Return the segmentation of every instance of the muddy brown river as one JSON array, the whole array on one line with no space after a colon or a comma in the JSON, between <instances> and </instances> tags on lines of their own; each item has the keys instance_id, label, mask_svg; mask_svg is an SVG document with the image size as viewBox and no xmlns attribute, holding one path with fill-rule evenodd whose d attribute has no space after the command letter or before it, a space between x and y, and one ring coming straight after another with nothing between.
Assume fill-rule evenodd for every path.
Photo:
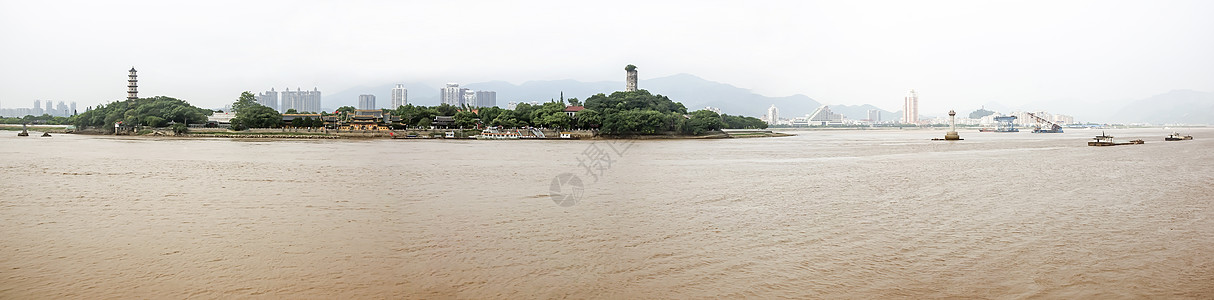
<instances>
[{"instance_id":1,"label":"muddy brown river","mask_svg":"<svg viewBox=\"0 0 1214 300\"><path fill-rule=\"evenodd\" d=\"M714 140L574 141L376 140L281 140L138 138L57 134L52 138L18 137L11 131L0 132L0 299L414 298L515 299L542 298L848 298L871 299L898 298L1214 298L1214 129L1181 129L1196 140L1164 143L1165 129L1106 130L1120 140L1143 138L1147 144L1110 147L1085 146L1100 130L1069 130L1063 134L961 132L964 142L932 142L943 130L797 131L794 137Z\"/></svg>"}]
</instances>

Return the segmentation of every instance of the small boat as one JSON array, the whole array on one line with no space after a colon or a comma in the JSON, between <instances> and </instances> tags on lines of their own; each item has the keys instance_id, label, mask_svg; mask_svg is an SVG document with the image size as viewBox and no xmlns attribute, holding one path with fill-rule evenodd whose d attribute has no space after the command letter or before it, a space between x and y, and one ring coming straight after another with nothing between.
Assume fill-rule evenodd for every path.
<instances>
[{"instance_id":1,"label":"small boat","mask_svg":"<svg viewBox=\"0 0 1214 300\"><path fill-rule=\"evenodd\" d=\"M40 136L43 137L50 137L52 136L48 133L50 132L45 132Z\"/></svg>"},{"instance_id":2,"label":"small boat","mask_svg":"<svg viewBox=\"0 0 1214 300\"><path fill-rule=\"evenodd\" d=\"M1175 132L1165 137L1165 141L1175 141L1188 140L1192 140L1193 138L1192 136L1188 135L1183 136L1178 133L1175 133Z\"/></svg>"}]
</instances>

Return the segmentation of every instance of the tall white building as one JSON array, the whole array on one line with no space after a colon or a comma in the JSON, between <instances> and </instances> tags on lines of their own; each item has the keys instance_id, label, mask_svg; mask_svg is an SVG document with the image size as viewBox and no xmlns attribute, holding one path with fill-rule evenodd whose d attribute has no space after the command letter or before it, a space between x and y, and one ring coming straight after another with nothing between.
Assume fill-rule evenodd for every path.
<instances>
[{"instance_id":1,"label":"tall white building","mask_svg":"<svg viewBox=\"0 0 1214 300\"><path fill-rule=\"evenodd\" d=\"M868 120L872 123L879 123L881 120L880 114L880 110L876 109L870 109L868 112Z\"/></svg>"},{"instance_id":2,"label":"tall white building","mask_svg":"<svg viewBox=\"0 0 1214 300\"><path fill-rule=\"evenodd\" d=\"M441 91L440 97L441 103L442 103L454 106L461 106L464 96L458 83L448 83Z\"/></svg>"},{"instance_id":3,"label":"tall white building","mask_svg":"<svg viewBox=\"0 0 1214 300\"><path fill-rule=\"evenodd\" d=\"M55 108L56 114L54 115L64 117L71 116L72 112L69 110L69 106L63 101L59 101Z\"/></svg>"},{"instance_id":4,"label":"tall white building","mask_svg":"<svg viewBox=\"0 0 1214 300\"><path fill-rule=\"evenodd\" d=\"M294 109L298 112L302 113L307 112L320 112L321 108L321 92L315 88L311 91L303 91L299 88L293 92L289 88L279 93L281 96L281 103L280 112L286 112L287 110Z\"/></svg>"},{"instance_id":5,"label":"tall white building","mask_svg":"<svg viewBox=\"0 0 1214 300\"><path fill-rule=\"evenodd\" d=\"M463 102L462 104L470 106L476 106L477 102L476 95L475 91L466 88L462 88L460 92L464 95L463 98Z\"/></svg>"},{"instance_id":6,"label":"tall white building","mask_svg":"<svg viewBox=\"0 0 1214 300\"><path fill-rule=\"evenodd\" d=\"M372 110L377 109L375 102L375 96L371 94L363 94L359 96L358 109L363 110Z\"/></svg>"},{"instance_id":7,"label":"tall white building","mask_svg":"<svg viewBox=\"0 0 1214 300\"><path fill-rule=\"evenodd\" d=\"M256 102L262 105L273 109L277 111L279 109L279 105L278 92L273 89L272 90L261 93L256 96Z\"/></svg>"},{"instance_id":8,"label":"tall white building","mask_svg":"<svg viewBox=\"0 0 1214 300\"><path fill-rule=\"evenodd\" d=\"M390 109L395 109L401 106L407 105L407 90L404 86L404 84L397 84L391 91L391 105Z\"/></svg>"},{"instance_id":9,"label":"tall white building","mask_svg":"<svg viewBox=\"0 0 1214 300\"><path fill-rule=\"evenodd\" d=\"M474 106L479 107L491 107L496 106L496 91L476 91L475 94L476 101Z\"/></svg>"},{"instance_id":10,"label":"tall white building","mask_svg":"<svg viewBox=\"0 0 1214 300\"><path fill-rule=\"evenodd\" d=\"M911 90L908 95L908 96L904 98L904 102L903 115L902 122L909 124L919 124L918 114L919 116L918 107L918 100L916 92L913 90Z\"/></svg>"},{"instance_id":11,"label":"tall white building","mask_svg":"<svg viewBox=\"0 0 1214 300\"><path fill-rule=\"evenodd\" d=\"M776 124L779 120L779 109L773 104L769 108L767 113L767 117L768 119L766 120L768 124Z\"/></svg>"}]
</instances>

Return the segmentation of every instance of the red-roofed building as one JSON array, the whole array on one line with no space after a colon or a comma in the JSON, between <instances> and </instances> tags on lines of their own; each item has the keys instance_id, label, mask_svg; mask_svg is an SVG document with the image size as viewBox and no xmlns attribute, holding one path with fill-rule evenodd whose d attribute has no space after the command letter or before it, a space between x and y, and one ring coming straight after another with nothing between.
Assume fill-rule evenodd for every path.
<instances>
[{"instance_id":1,"label":"red-roofed building","mask_svg":"<svg viewBox=\"0 0 1214 300\"><path fill-rule=\"evenodd\" d=\"M585 109L584 106L569 106L564 109L564 112L571 118L575 118L576 113L577 113Z\"/></svg>"}]
</instances>

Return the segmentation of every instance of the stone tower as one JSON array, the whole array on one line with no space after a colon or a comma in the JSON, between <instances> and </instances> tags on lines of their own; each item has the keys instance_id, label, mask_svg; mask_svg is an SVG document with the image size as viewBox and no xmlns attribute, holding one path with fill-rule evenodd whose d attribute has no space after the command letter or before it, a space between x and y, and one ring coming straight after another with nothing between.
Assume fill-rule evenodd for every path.
<instances>
[{"instance_id":1,"label":"stone tower","mask_svg":"<svg viewBox=\"0 0 1214 300\"><path fill-rule=\"evenodd\" d=\"M637 75L636 66L629 64L625 69L627 73L626 78L626 92L637 91Z\"/></svg>"},{"instance_id":2,"label":"stone tower","mask_svg":"<svg viewBox=\"0 0 1214 300\"><path fill-rule=\"evenodd\" d=\"M137 99L137 80L136 69L132 67L129 71L128 80L128 94L127 99L132 100Z\"/></svg>"}]
</instances>

